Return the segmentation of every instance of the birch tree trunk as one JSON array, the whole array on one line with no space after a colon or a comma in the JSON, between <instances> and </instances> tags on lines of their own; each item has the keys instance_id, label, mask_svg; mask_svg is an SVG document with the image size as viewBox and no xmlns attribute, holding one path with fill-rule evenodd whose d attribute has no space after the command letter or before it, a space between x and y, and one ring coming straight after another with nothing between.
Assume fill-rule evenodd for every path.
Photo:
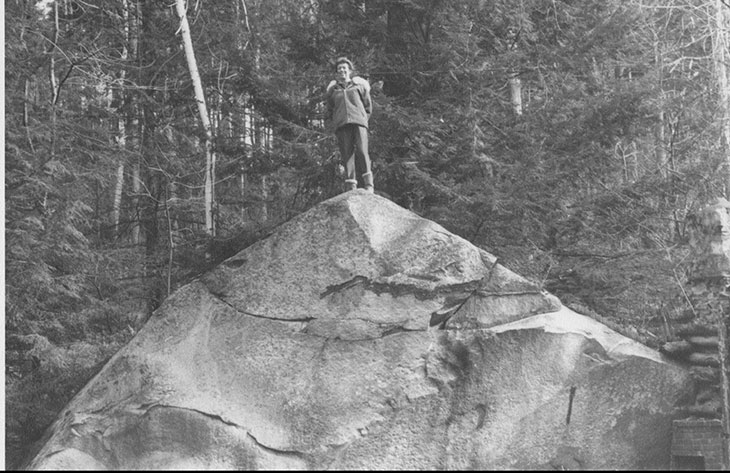
<instances>
[{"instance_id":1,"label":"birch tree trunk","mask_svg":"<svg viewBox=\"0 0 730 473\"><path fill-rule=\"evenodd\" d=\"M729 197L730 191L730 80L728 76L728 61L730 61L730 7L725 0L715 0L714 10L715 16L713 31L713 58L717 80L719 107L721 115L721 150L724 155L725 173L724 191L725 197ZM730 467L730 347L728 340L728 327L730 327L730 315L726 312L720 315L718 324L722 388L721 396L722 402L722 423L724 435L723 440L725 467Z\"/></svg>"},{"instance_id":2,"label":"birch tree trunk","mask_svg":"<svg viewBox=\"0 0 730 473\"><path fill-rule=\"evenodd\" d=\"M245 95L244 100L242 133L245 152L245 159L250 162L253 155L253 107L250 103L250 97ZM240 182L241 184L242 216L245 218L248 214L249 210L246 205L246 188L245 184L249 177L242 165L241 178Z\"/></svg>"},{"instance_id":3,"label":"birch tree trunk","mask_svg":"<svg viewBox=\"0 0 730 473\"><path fill-rule=\"evenodd\" d=\"M29 127L29 112L28 105L30 101L30 79L26 78L24 82L24 90L23 113L23 122L22 120L23 127Z\"/></svg>"},{"instance_id":4,"label":"birch tree trunk","mask_svg":"<svg viewBox=\"0 0 730 473\"><path fill-rule=\"evenodd\" d=\"M710 16L710 30L712 34L712 48L713 60L718 90L718 105L721 126L719 140L720 149L724 159L724 197L730 196L730 82L728 64L730 60L730 7L725 0L715 0ZM730 345L728 339L728 330L730 326L730 314L720 309L717 324L719 339L719 355L720 359L722 418L724 466L728 468L730 461ZM728 281L725 277L724 286L726 292L728 287Z\"/></svg>"},{"instance_id":5,"label":"birch tree trunk","mask_svg":"<svg viewBox=\"0 0 730 473\"><path fill-rule=\"evenodd\" d=\"M140 228L140 206L141 208L140 199L142 187L140 158L138 156L136 161L134 162L132 170L132 182L133 206L135 214L133 218L132 229L132 243L136 245L141 243ZM133 121L135 130L134 133L139 133L139 125L136 119ZM140 139L134 139L138 146L134 149L138 149Z\"/></svg>"},{"instance_id":6,"label":"birch tree trunk","mask_svg":"<svg viewBox=\"0 0 730 473\"><path fill-rule=\"evenodd\" d=\"M194 53L189 26L186 15L186 9L184 0L176 0L176 10L181 22L180 27L187 64L193 85L200 118L204 131L205 141L204 145L206 157L204 192L206 231L210 237L215 236L215 230L213 210L214 205L215 156L212 150L212 134L211 125L208 114L202 85Z\"/></svg>"},{"instance_id":7,"label":"birch tree trunk","mask_svg":"<svg viewBox=\"0 0 730 473\"><path fill-rule=\"evenodd\" d=\"M145 120L140 120L142 113L138 101L132 98L137 95L125 92L125 100L127 109L124 126L127 149L131 151L135 158L132 165L132 174L131 178L132 188L132 205L134 214L132 218L131 235L133 244L138 246L141 242L142 172L142 124ZM129 14L129 47L128 53L134 61L141 65L140 53L142 17L142 6L139 1L127 3ZM139 84L143 83L142 78L142 68L137 68L137 80Z\"/></svg>"},{"instance_id":8,"label":"birch tree trunk","mask_svg":"<svg viewBox=\"0 0 730 473\"><path fill-rule=\"evenodd\" d=\"M121 159L117 166L116 179L113 200L113 223L115 236L119 236L119 226L121 210L121 203L123 192L123 188L125 164ZM123 25L125 41L120 58L124 63L129 59L129 51L127 45L130 39L130 21L128 0L122 0L123 16ZM118 145L122 152L122 157L126 148L126 129L125 122L126 118L120 114L117 119ZM124 90L126 75L126 67L123 67L120 73L119 80L119 94L121 98L122 103L125 95ZM121 110L125 107L120 106Z\"/></svg>"},{"instance_id":9,"label":"birch tree trunk","mask_svg":"<svg viewBox=\"0 0 730 473\"><path fill-rule=\"evenodd\" d=\"M509 80L510 92L511 103L513 111L517 116L521 116L523 112L522 103L522 93L521 80L519 76L515 73Z\"/></svg>"},{"instance_id":10,"label":"birch tree trunk","mask_svg":"<svg viewBox=\"0 0 730 473\"><path fill-rule=\"evenodd\" d=\"M730 198L730 82L728 66L730 59L730 6L725 0L715 0L715 18L713 30L713 56L718 88L718 100L721 116L721 147L725 160L725 196Z\"/></svg>"},{"instance_id":11,"label":"birch tree trunk","mask_svg":"<svg viewBox=\"0 0 730 473\"><path fill-rule=\"evenodd\" d=\"M665 128L665 123L666 119L665 112L664 71L664 53L660 44L659 33L653 30L654 38L654 59L659 71L658 87L659 89L659 96L654 134L656 166L662 177L666 178L669 174L666 167L667 161L667 154Z\"/></svg>"},{"instance_id":12,"label":"birch tree trunk","mask_svg":"<svg viewBox=\"0 0 730 473\"><path fill-rule=\"evenodd\" d=\"M57 76L56 78L55 48L59 40L59 21L58 2L54 2L54 8L53 13L54 17L53 38L48 51L50 55L49 72L49 78L51 90L51 140L49 154L51 160L55 158L57 135L57 107L60 91Z\"/></svg>"},{"instance_id":13,"label":"birch tree trunk","mask_svg":"<svg viewBox=\"0 0 730 473\"><path fill-rule=\"evenodd\" d=\"M120 161L117 166L116 175L116 179L113 198L113 225L115 238L119 236L120 228L119 228L123 190L125 165L123 161ZM126 133L124 121L121 117L118 120L118 144L121 149L124 149L126 145Z\"/></svg>"}]
</instances>

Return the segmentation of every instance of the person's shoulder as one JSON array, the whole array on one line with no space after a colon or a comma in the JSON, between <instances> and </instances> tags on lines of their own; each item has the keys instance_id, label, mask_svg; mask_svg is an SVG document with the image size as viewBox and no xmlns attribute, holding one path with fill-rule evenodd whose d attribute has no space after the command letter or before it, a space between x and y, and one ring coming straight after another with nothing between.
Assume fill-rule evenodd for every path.
<instances>
[{"instance_id":1,"label":"person's shoulder","mask_svg":"<svg viewBox=\"0 0 730 473\"><path fill-rule=\"evenodd\" d=\"M365 87L368 90L370 90L370 85L368 81L364 78L359 76L354 76L353 78L352 76L352 81L357 85Z\"/></svg>"}]
</instances>

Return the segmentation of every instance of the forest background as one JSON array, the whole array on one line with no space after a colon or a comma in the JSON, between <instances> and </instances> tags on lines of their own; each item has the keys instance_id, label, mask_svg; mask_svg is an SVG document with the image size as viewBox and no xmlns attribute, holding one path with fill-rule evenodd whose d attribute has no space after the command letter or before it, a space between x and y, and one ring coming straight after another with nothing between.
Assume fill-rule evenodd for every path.
<instances>
[{"instance_id":1,"label":"forest background","mask_svg":"<svg viewBox=\"0 0 730 473\"><path fill-rule=\"evenodd\" d=\"M5 2L5 317L6 468L17 468L63 406L143 324L167 294L271 232L276 226L342 191L343 178L334 137L325 124L324 89L333 76L335 57L345 54L374 86L370 135L376 192L463 237L498 257L501 263L560 297L564 304L654 347L673 337L673 325L691 313L684 289L687 278L687 217L713 198L726 196L730 180L728 62L729 8L725 0L254 0L198 1L108 0L103 2L10 0ZM188 30L194 55L192 67L182 37Z\"/></svg>"}]
</instances>

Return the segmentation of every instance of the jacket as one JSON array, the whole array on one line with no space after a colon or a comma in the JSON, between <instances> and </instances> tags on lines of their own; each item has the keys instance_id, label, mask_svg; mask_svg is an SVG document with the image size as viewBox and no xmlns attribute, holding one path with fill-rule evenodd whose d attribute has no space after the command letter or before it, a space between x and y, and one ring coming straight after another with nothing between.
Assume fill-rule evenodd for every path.
<instances>
[{"instance_id":1,"label":"jacket","mask_svg":"<svg viewBox=\"0 0 730 473\"><path fill-rule=\"evenodd\" d=\"M368 128L368 119L372 111L372 103L370 93L370 86L367 80L357 76L351 79L345 86L341 85L335 80L331 81L327 88L326 96L329 113L334 129L336 130L346 124L354 124Z\"/></svg>"}]
</instances>

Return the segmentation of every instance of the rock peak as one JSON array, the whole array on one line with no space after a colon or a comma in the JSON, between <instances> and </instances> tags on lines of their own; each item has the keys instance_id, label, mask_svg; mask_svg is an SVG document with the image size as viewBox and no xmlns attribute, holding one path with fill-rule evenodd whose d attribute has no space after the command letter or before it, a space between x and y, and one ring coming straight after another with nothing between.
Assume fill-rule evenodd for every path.
<instances>
[{"instance_id":1,"label":"rock peak","mask_svg":"<svg viewBox=\"0 0 730 473\"><path fill-rule=\"evenodd\" d=\"M560 302L532 283L500 265L494 256L432 222L398 206L385 198L365 192L354 191L342 194L325 202L281 226L273 235L232 257L202 279L208 290L242 312L260 314L274 319L308 321L310 333L319 333L318 326L341 327L334 332L345 338L361 338L364 332L380 334L404 327L427 329L432 321L419 306L425 303L444 314L460 305L459 327L486 327L542 312L557 310ZM394 318L402 322L402 327L393 327ZM394 312L392 304L403 306Z\"/></svg>"}]
</instances>

